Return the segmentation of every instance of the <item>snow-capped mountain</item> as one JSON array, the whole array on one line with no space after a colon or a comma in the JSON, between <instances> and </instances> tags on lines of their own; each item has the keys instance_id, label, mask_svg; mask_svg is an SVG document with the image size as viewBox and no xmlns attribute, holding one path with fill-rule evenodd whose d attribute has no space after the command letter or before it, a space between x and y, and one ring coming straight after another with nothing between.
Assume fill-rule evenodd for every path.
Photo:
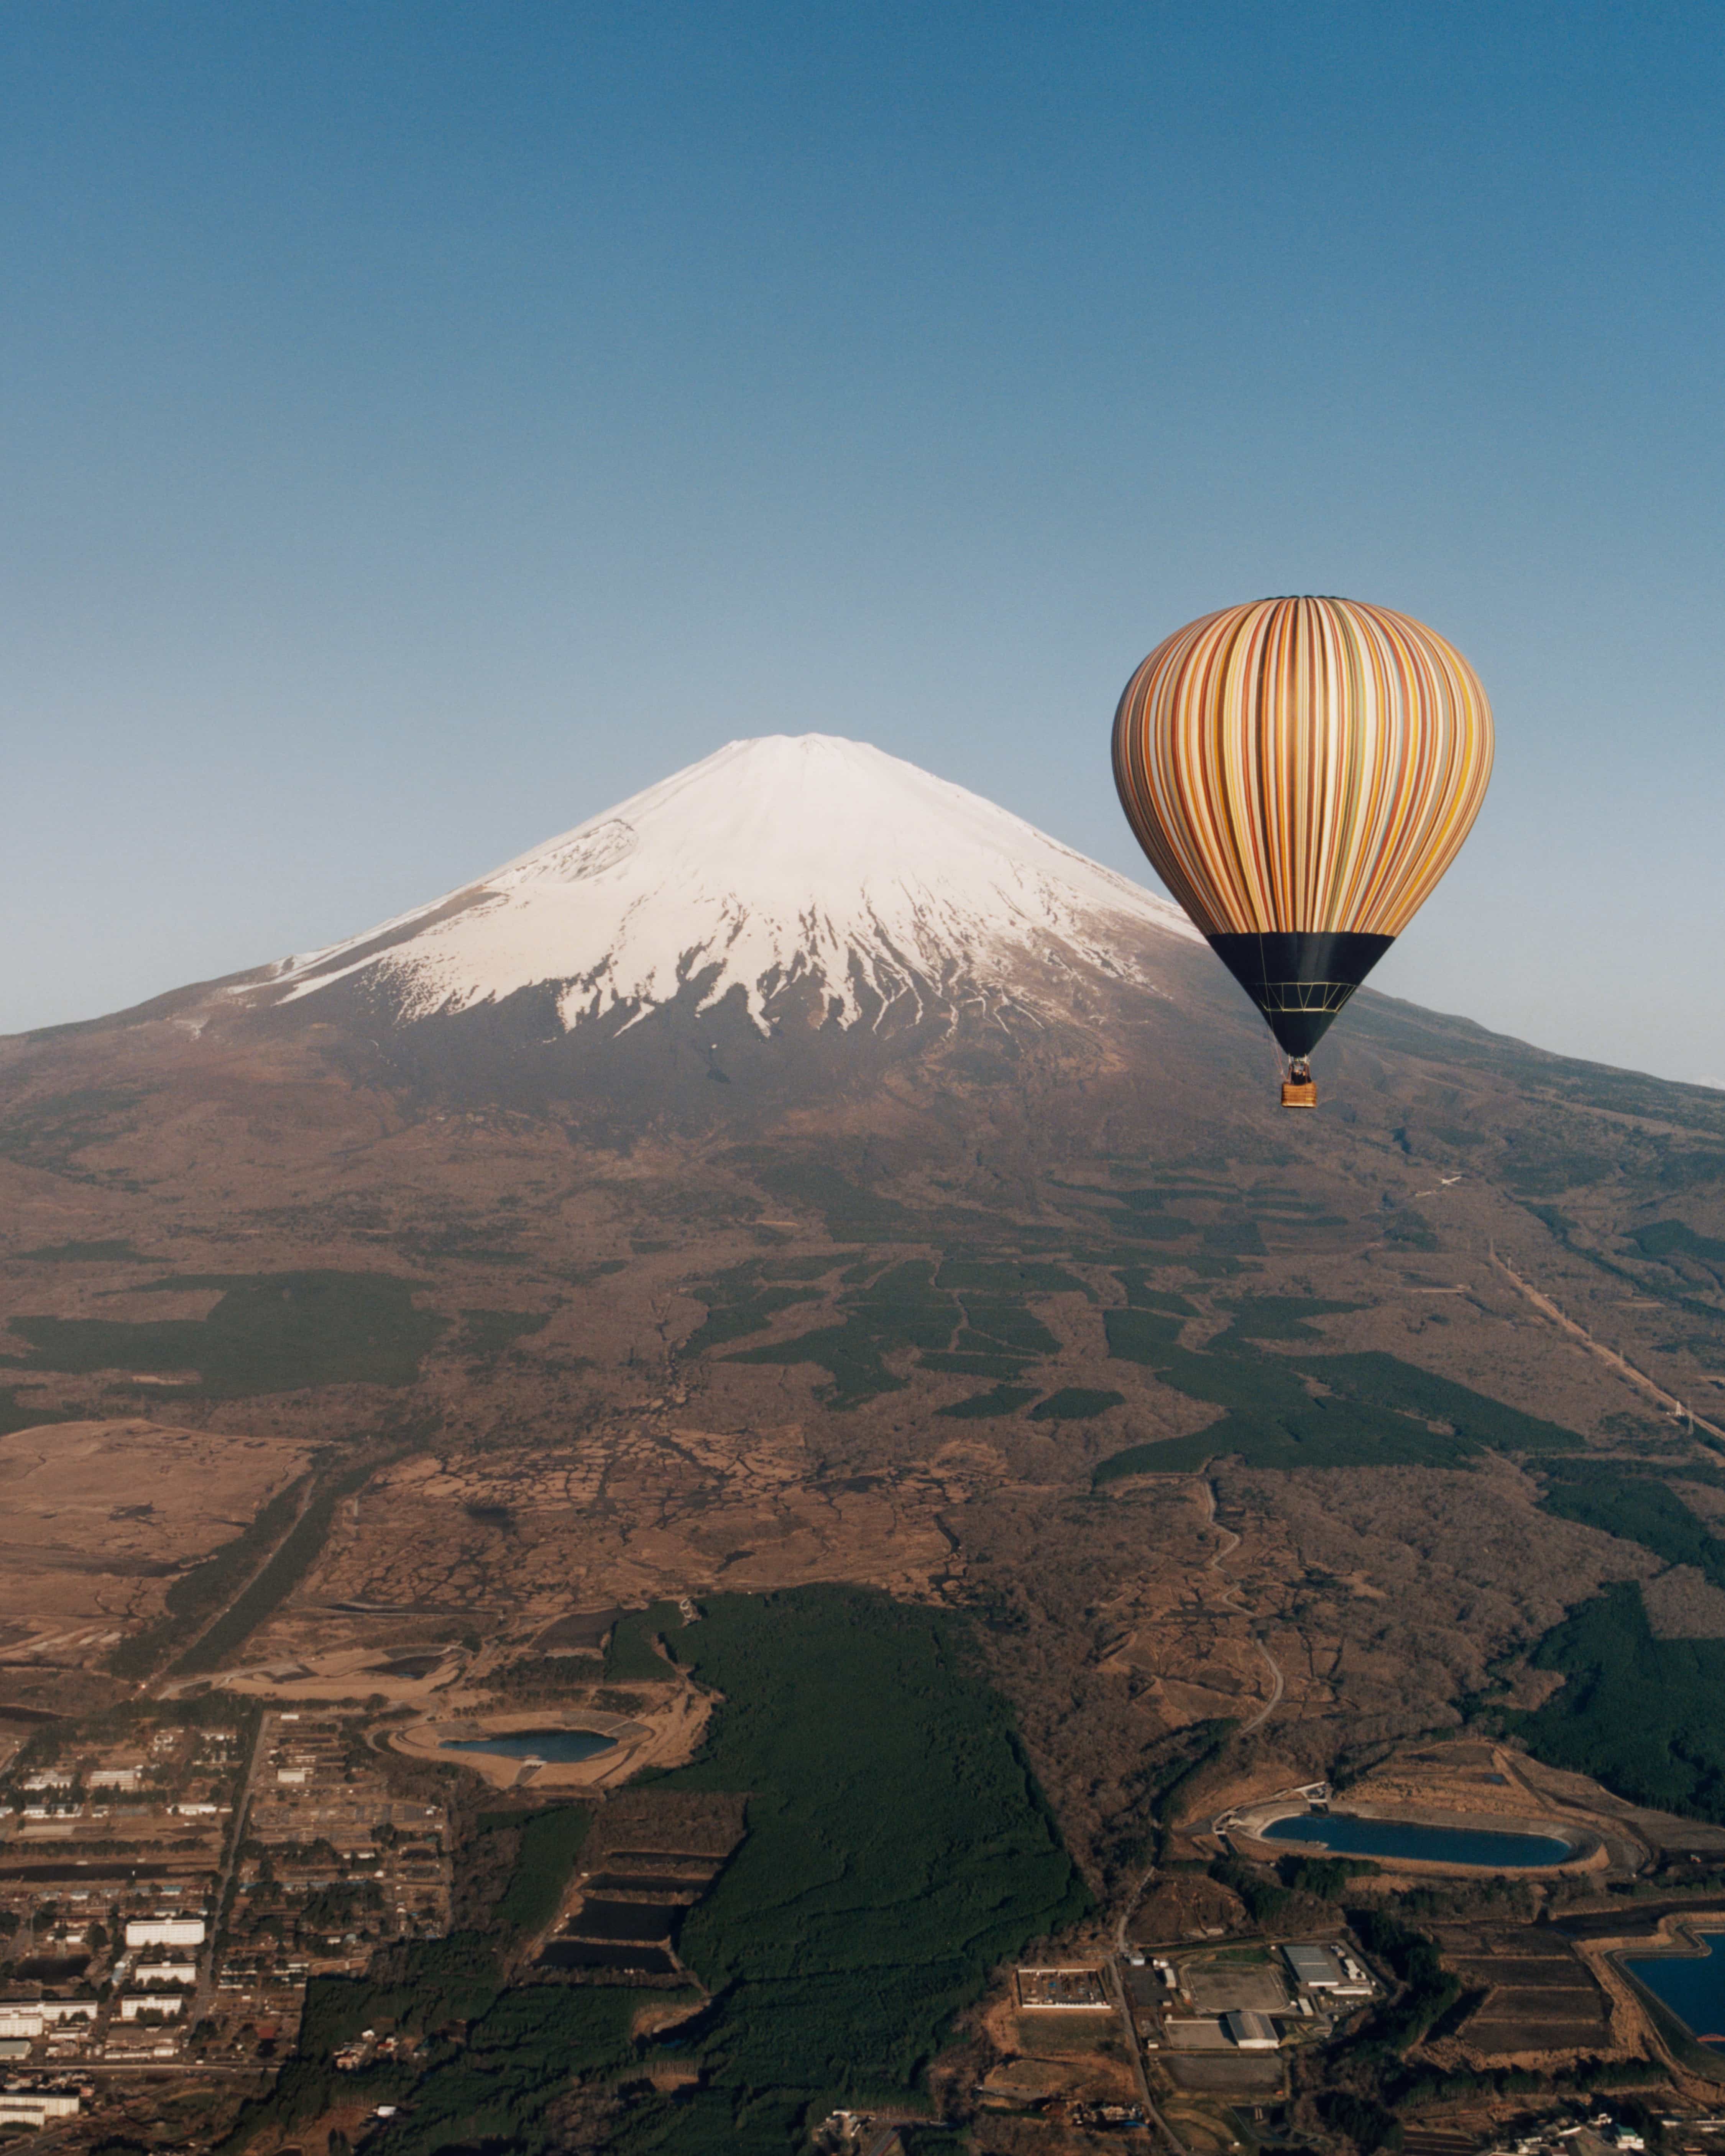
<instances>
[{"instance_id":1,"label":"snow-capped mountain","mask_svg":"<svg viewBox=\"0 0 1725 2156\"><path fill-rule=\"evenodd\" d=\"M1180 911L981 798L872 747L820 734L741 740L466 886L344 942L293 957L229 986L226 994L254 1006L308 1003L341 983L364 989L399 1023L456 1015L533 988L547 993L566 1033L604 1019L613 1036L673 1002L704 1010L737 993L759 1032L788 998L839 1027L888 1028L1008 1003L1031 1010L1077 968L1095 969L1123 983L1139 980L1146 939L1199 940Z\"/></svg>"}]
</instances>

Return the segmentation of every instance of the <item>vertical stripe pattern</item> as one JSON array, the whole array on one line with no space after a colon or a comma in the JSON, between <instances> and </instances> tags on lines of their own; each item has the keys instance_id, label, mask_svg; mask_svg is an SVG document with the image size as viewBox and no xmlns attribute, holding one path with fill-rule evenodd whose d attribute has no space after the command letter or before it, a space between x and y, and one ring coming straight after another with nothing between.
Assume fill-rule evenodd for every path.
<instances>
[{"instance_id":1,"label":"vertical stripe pattern","mask_svg":"<svg viewBox=\"0 0 1725 2156\"><path fill-rule=\"evenodd\" d=\"M1134 673L1118 706L1112 745L1117 788L1136 837L1163 881L1206 935L1330 931L1395 937L1428 896L1461 847L1481 805L1491 769L1494 736L1491 708L1474 670L1450 644L1408 615L1335 598L1283 598L1234 607L1192 623L1163 641Z\"/></svg>"}]
</instances>

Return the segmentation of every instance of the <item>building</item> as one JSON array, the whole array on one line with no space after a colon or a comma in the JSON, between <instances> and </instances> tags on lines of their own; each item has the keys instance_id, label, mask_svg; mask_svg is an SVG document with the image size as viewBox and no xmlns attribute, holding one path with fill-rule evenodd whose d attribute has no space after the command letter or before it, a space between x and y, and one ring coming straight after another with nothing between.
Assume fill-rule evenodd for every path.
<instances>
[{"instance_id":1,"label":"building","mask_svg":"<svg viewBox=\"0 0 1725 2156\"><path fill-rule=\"evenodd\" d=\"M39 2037L44 2032L44 2020L40 2001L10 2002L0 2006L0 2039L16 2039L28 2041Z\"/></svg>"},{"instance_id":2,"label":"building","mask_svg":"<svg viewBox=\"0 0 1725 2156\"><path fill-rule=\"evenodd\" d=\"M157 1960L137 1964L133 1973L133 1980L141 1985L167 1984L195 1985L198 1977L197 1964L192 1959L177 1958Z\"/></svg>"},{"instance_id":3,"label":"building","mask_svg":"<svg viewBox=\"0 0 1725 2156\"><path fill-rule=\"evenodd\" d=\"M125 1943L128 1948L156 1945L201 1945L206 1938L206 1926L202 1917L158 1916L148 1918L127 1920L125 1929Z\"/></svg>"},{"instance_id":4,"label":"building","mask_svg":"<svg viewBox=\"0 0 1725 2156\"><path fill-rule=\"evenodd\" d=\"M92 1789L107 1789L121 1791L136 1791L141 1785L143 1768L136 1764L121 1764L94 1768L88 1775L88 1785Z\"/></svg>"},{"instance_id":5,"label":"building","mask_svg":"<svg viewBox=\"0 0 1725 2156\"><path fill-rule=\"evenodd\" d=\"M1278 2048L1279 2041L1273 2022L1267 2015L1250 2010L1235 2010L1221 2016L1223 2031L1239 2050L1256 2051L1273 2051Z\"/></svg>"},{"instance_id":6,"label":"building","mask_svg":"<svg viewBox=\"0 0 1725 2156\"><path fill-rule=\"evenodd\" d=\"M1302 1943L1285 1945L1281 1950L1298 1984L1312 1993L1327 1994L1337 1999L1364 1999L1374 1996L1376 1988L1368 1974L1347 1951L1338 1947L1325 1947Z\"/></svg>"},{"instance_id":7,"label":"building","mask_svg":"<svg viewBox=\"0 0 1725 2156\"><path fill-rule=\"evenodd\" d=\"M1338 1958L1327 1948L1316 1945L1295 1943L1283 1946L1282 1952L1296 1983L1312 1992L1335 1990L1343 1981L1343 1974Z\"/></svg>"},{"instance_id":8,"label":"building","mask_svg":"<svg viewBox=\"0 0 1725 2156\"><path fill-rule=\"evenodd\" d=\"M78 2096L44 2092L9 2092L0 2094L0 2128L8 2125L23 2125L33 2130L39 2130L50 2119L77 2116L80 2107Z\"/></svg>"},{"instance_id":9,"label":"building","mask_svg":"<svg viewBox=\"0 0 1725 2156\"><path fill-rule=\"evenodd\" d=\"M98 2011L98 2003L94 1998L85 1999L45 1999L40 2002L39 2010L45 2022L56 2024L75 2022L95 2022Z\"/></svg>"},{"instance_id":10,"label":"building","mask_svg":"<svg viewBox=\"0 0 1725 2156\"><path fill-rule=\"evenodd\" d=\"M120 2018L122 2021L136 2021L141 2015L154 2012L167 2017L177 2016L180 2014L185 2002L182 1995L176 1994L126 1994L119 2001Z\"/></svg>"}]
</instances>

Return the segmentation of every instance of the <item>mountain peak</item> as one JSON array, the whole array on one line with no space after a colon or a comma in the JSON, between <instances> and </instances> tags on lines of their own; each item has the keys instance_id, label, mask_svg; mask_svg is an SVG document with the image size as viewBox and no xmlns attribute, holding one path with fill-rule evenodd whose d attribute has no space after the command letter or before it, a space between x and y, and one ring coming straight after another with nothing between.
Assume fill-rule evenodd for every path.
<instances>
[{"instance_id":1,"label":"mountain peak","mask_svg":"<svg viewBox=\"0 0 1725 2156\"><path fill-rule=\"evenodd\" d=\"M815 996L839 1025L952 1015L963 1003L1037 1004L1039 973L1085 965L1130 980L1144 936L1196 937L1178 910L978 796L864 742L810 733L741 739L470 884L345 942L290 958L232 990L246 1001L280 1004L312 997L336 982L362 978L406 1020L454 1014L533 988L550 987L565 1030L608 1017L614 1031L689 993L703 1009L741 988L751 1019L764 1033L777 998Z\"/></svg>"}]
</instances>

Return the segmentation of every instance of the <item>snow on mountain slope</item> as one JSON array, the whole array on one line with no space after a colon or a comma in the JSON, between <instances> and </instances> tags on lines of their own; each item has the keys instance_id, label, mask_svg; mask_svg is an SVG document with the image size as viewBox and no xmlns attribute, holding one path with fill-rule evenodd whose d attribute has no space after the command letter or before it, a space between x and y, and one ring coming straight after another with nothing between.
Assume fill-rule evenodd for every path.
<instances>
[{"instance_id":1,"label":"snow on mountain slope","mask_svg":"<svg viewBox=\"0 0 1725 2156\"><path fill-rule=\"evenodd\" d=\"M798 985L819 990L841 1024L950 1012L968 999L1035 1001L1038 968L1068 973L1079 963L1130 980L1145 935L1199 940L1180 911L976 795L865 744L813 734L739 741L511 863L486 878L341 944L288 959L233 993L250 1000L295 1001L355 976L367 977L408 1019L457 1012L539 983L552 984L565 1029L608 1015L632 1024L694 983L703 1009L741 985L753 1022L765 1029L769 1001Z\"/></svg>"}]
</instances>

